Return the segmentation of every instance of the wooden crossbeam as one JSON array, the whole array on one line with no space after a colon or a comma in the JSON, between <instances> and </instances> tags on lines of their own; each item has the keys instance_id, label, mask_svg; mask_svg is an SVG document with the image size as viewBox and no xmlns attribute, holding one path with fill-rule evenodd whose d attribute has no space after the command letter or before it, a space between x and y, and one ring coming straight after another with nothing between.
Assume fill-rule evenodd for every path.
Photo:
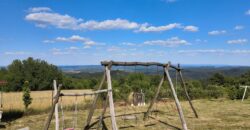
<instances>
[{"instance_id":1,"label":"wooden crossbeam","mask_svg":"<svg viewBox=\"0 0 250 130\"><path fill-rule=\"evenodd\" d=\"M85 96L94 95L107 92L109 91L113 91L110 89L105 89L101 90L98 90L93 92L87 93L61 93L60 96Z\"/></svg>"},{"instance_id":2,"label":"wooden crossbeam","mask_svg":"<svg viewBox=\"0 0 250 130\"><path fill-rule=\"evenodd\" d=\"M127 62L111 61L103 61L100 63L104 66L109 66L107 65L116 66L160 66L165 67L169 64L167 64L156 62ZM179 70L181 69L175 66L171 65L169 66L172 68L178 70Z\"/></svg>"}]
</instances>

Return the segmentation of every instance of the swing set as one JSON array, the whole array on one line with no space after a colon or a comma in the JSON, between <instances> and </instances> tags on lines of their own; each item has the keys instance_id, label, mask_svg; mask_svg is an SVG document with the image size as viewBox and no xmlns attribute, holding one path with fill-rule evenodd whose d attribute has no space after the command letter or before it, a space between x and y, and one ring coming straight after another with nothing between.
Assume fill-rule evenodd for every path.
<instances>
[{"instance_id":1,"label":"swing set","mask_svg":"<svg viewBox=\"0 0 250 130\"><path fill-rule=\"evenodd\" d=\"M197 119L198 115L194 107L188 94L182 74L180 65L176 66L171 65L171 63L164 64L156 62L126 62L106 61L102 61L101 64L105 68L103 77L99 85L97 90L89 93L61 93L61 89L62 85L60 84L58 88L54 80L54 97L53 101L52 108L49 114L45 125L43 130L48 130L52 119L53 114L55 113L55 121L56 127L54 129L59 130L58 102L60 97L65 96L76 96L76 101L78 96L94 95L94 98L90 107L89 110L86 122L82 125L84 130L92 129L94 125L98 124L97 129L101 129L106 130L108 129L104 121L105 118L111 118L111 124L112 130L118 130L116 121L116 117L121 117L125 118L126 115L132 115L141 114L141 112L131 113L125 113L122 115L116 115L114 106L112 88L111 77L110 72L112 66L147 66L145 67L152 66L157 66L157 72L159 67L163 68L163 74L154 96L146 112L143 112L144 116L143 120L145 121L149 118L154 119L164 124L164 122L155 118L149 115L153 112L153 107L156 102L155 106L157 110L157 100L159 93L164 81L167 81L170 88L175 101L175 103L182 125L183 130L188 130L187 125L183 113L183 111L176 93L172 80L170 76L169 70L172 69L176 70L176 74L178 74L179 79L182 88L185 92L185 95L194 114ZM96 108L98 98L101 93L106 93L106 100L104 106L103 104L103 109L97 121L91 122L94 112ZM73 128L65 128L68 130L74 130L77 125L77 101L75 103L75 109L73 123ZM109 103L109 109L110 115L104 117L107 107ZM107 84L107 89L103 89L103 85L106 80ZM177 84L177 77L176 79L176 86ZM63 110L62 113L63 115ZM64 121L64 116L63 118ZM137 116L136 119L137 121Z\"/></svg>"}]
</instances>

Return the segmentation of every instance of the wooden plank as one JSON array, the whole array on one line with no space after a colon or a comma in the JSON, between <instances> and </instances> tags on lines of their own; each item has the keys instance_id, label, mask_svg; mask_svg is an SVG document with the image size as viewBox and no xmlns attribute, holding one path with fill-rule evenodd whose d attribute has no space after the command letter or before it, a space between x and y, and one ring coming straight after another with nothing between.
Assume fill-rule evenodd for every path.
<instances>
[{"instance_id":1,"label":"wooden plank","mask_svg":"<svg viewBox=\"0 0 250 130\"><path fill-rule=\"evenodd\" d=\"M60 96L60 92L62 87L61 83L58 88L56 96L55 95L51 110L49 114L46 122L44 128L44 130L48 130L52 119L52 117L54 113L56 104L57 104Z\"/></svg>"},{"instance_id":2,"label":"wooden plank","mask_svg":"<svg viewBox=\"0 0 250 130\"><path fill-rule=\"evenodd\" d=\"M58 108L58 101L55 106L55 130L59 130L59 121ZM56 80L53 80L54 93L53 93L55 97L57 94L57 85Z\"/></svg>"},{"instance_id":3,"label":"wooden plank","mask_svg":"<svg viewBox=\"0 0 250 130\"><path fill-rule=\"evenodd\" d=\"M100 63L104 66L109 66L107 65L116 66L160 66L165 67L168 65L166 64L155 62L127 62L111 61L103 61ZM170 66L170 67L175 69L178 70L179 70L179 68L175 66L171 65Z\"/></svg>"},{"instance_id":4,"label":"wooden plank","mask_svg":"<svg viewBox=\"0 0 250 130\"><path fill-rule=\"evenodd\" d=\"M113 100L113 96L112 91L109 91L108 93L109 99L109 103L110 111L112 126L112 130L116 130L118 129L117 126L115 117L115 113ZM110 70L109 66L105 66L106 73L107 79L107 81L108 89L112 89L112 85L111 80Z\"/></svg>"},{"instance_id":5,"label":"wooden plank","mask_svg":"<svg viewBox=\"0 0 250 130\"><path fill-rule=\"evenodd\" d=\"M113 91L108 89L104 89L102 90L98 90L93 92L85 93L61 93L60 96L86 96L95 95L101 93L106 93L104 92Z\"/></svg>"},{"instance_id":6,"label":"wooden plank","mask_svg":"<svg viewBox=\"0 0 250 130\"><path fill-rule=\"evenodd\" d=\"M182 88L184 89L186 98L187 98L189 103L192 110L195 115L196 118L198 118L198 115L193 105L190 97L187 91L187 89L182 75L181 71L178 71L178 72L180 79Z\"/></svg>"},{"instance_id":7,"label":"wooden plank","mask_svg":"<svg viewBox=\"0 0 250 130\"><path fill-rule=\"evenodd\" d=\"M87 119L86 124L84 124L84 129L87 130L89 127L89 125L92 119L93 114L96 108L96 105L99 95L98 93L97 95L95 95L94 99L91 106L89 110L89 113ZM97 90L101 90L106 78L106 71L104 71L104 74L100 84L99 85L97 89Z\"/></svg>"},{"instance_id":8,"label":"wooden plank","mask_svg":"<svg viewBox=\"0 0 250 130\"><path fill-rule=\"evenodd\" d=\"M187 127L186 121L185 121L183 112L179 101L175 91L174 86L171 79L168 69L169 69L169 66L168 66L164 68L167 80L171 89L172 93L174 97L176 106L179 114L179 118L180 117L183 129L185 130L189 129Z\"/></svg>"},{"instance_id":9,"label":"wooden plank","mask_svg":"<svg viewBox=\"0 0 250 130\"><path fill-rule=\"evenodd\" d=\"M165 74L164 75L160 81L159 85L158 85L156 93L148 108L148 109L144 116L143 120L146 120L148 117L151 111L154 104L157 99L158 96L163 83L164 82Z\"/></svg>"}]
</instances>

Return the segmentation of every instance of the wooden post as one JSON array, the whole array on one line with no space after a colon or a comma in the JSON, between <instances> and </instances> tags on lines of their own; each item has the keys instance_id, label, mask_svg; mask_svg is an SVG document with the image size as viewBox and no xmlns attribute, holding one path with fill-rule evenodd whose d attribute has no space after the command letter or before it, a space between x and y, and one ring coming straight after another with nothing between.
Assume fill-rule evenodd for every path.
<instances>
[{"instance_id":1,"label":"wooden post","mask_svg":"<svg viewBox=\"0 0 250 130\"><path fill-rule=\"evenodd\" d=\"M144 116L143 120L146 120L148 117L155 102L156 101L160 91L162 85L164 81L165 75L164 73L164 75L160 81L159 85L158 85L156 93L148 108L148 109Z\"/></svg>"},{"instance_id":2,"label":"wooden post","mask_svg":"<svg viewBox=\"0 0 250 130\"><path fill-rule=\"evenodd\" d=\"M193 106L191 99L189 96L189 94L188 94L186 86L182 75L181 70L178 71L181 83L181 85L185 92L186 98L187 98L189 103L192 110L195 115L196 118L198 118L198 115L194 107Z\"/></svg>"},{"instance_id":3,"label":"wooden post","mask_svg":"<svg viewBox=\"0 0 250 130\"><path fill-rule=\"evenodd\" d=\"M174 86L173 84L168 70L169 68L170 63L168 63L168 66L164 67L165 73L169 84L173 95L175 100L175 102L179 115L180 118L182 123L182 126L184 130L188 130L185 119L184 120L184 115L179 101L177 96L175 92Z\"/></svg>"},{"instance_id":4,"label":"wooden post","mask_svg":"<svg viewBox=\"0 0 250 130\"><path fill-rule=\"evenodd\" d=\"M242 99L242 103L244 100L245 96L248 86L244 86L245 88L244 93Z\"/></svg>"},{"instance_id":5,"label":"wooden post","mask_svg":"<svg viewBox=\"0 0 250 130\"><path fill-rule=\"evenodd\" d=\"M109 101L110 112L112 125L112 130L118 130L115 117L115 112L114 107L113 96L112 92L113 91L108 91ZM112 88L111 78L110 71L110 67L112 66L105 66L106 74L107 78L107 82L108 88L109 89L111 90Z\"/></svg>"},{"instance_id":6,"label":"wooden post","mask_svg":"<svg viewBox=\"0 0 250 130\"><path fill-rule=\"evenodd\" d=\"M59 121L58 108L58 101L55 105L55 130L59 130ZM54 93L53 93L55 97L57 94L57 85L56 80L53 80Z\"/></svg>"},{"instance_id":7,"label":"wooden post","mask_svg":"<svg viewBox=\"0 0 250 130\"><path fill-rule=\"evenodd\" d=\"M55 95L51 110L49 114L46 122L44 128L44 130L48 130L52 119L52 117L54 113L56 104L57 104L60 96L60 93L62 85L59 85L56 95Z\"/></svg>"},{"instance_id":8,"label":"wooden post","mask_svg":"<svg viewBox=\"0 0 250 130\"><path fill-rule=\"evenodd\" d=\"M89 125L92 119L93 114L96 108L96 105L99 95L100 94L96 94L93 101L91 106L89 110L89 112L86 123L84 127L85 130L87 130L89 127ZM106 73L104 70L104 74L100 84L99 83L98 90L101 90L106 78Z\"/></svg>"}]
</instances>

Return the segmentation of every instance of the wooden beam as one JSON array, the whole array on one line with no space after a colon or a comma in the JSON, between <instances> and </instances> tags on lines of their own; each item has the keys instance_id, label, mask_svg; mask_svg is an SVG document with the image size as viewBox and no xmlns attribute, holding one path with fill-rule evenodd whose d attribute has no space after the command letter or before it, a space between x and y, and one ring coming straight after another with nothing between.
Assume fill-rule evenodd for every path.
<instances>
[{"instance_id":1,"label":"wooden beam","mask_svg":"<svg viewBox=\"0 0 250 130\"><path fill-rule=\"evenodd\" d=\"M91 106L89 110L89 113L87 119L86 124L84 124L84 129L87 130L89 127L89 125L92 119L92 117L96 108L96 104L99 96L99 94L96 94L93 101ZM106 71L104 71L104 74L100 84L99 85L97 89L97 90L101 90L105 81L106 77Z\"/></svg>"},{"instance_id":2,"label":"wooden beam","mask_svg":"<svg viewBox=\"0 0 250 130\"><path fill-rule=\"evenodd\" d=\"M165 64L156 62L127 62L111 61L103 61L100 63L104 66L109 66L107 65L116 66L160 66L164 67L168 65L169 64ZM174 69L178 70L181 68L175 67L177 66L170 65L170 67Z\"/></svg>"},{"instance_id":3,"label":"wooden beam","mask_svg":"<svg viewBox=\"0 0 250 130\"><path fill-rule=\"evenodd\" d=\"M184 89L185 93L185 95L189 103L192 110L195 115L196 118L198 118L198 115L193 105L190 97L187 91L187 89L182 75L181 71L178 71L178 74L180 78L182 88Z\"/></svg>"},{"instance_id":4,"label":"wooden beam","mask_svg":"<svg viewBox=\"0 0 250 130\"><path fill-rule=\"evenodd\" d=\"M169 66L165 67L164 68L167 80L171 89L173 95L175 100L175 102L179 115L182 125L182 126L184 130L188 130L186 122L184 118L184 115L179 101L177 96L175 92L174 86L171 79L168 69L169 69ZM170 63L169 64L170 66Z\"/></svg>"},{"instance_id":5,"label":"wooden beam","mask_svg":"<svg viewBox=\"0 0 250 130\"><path fill-rule=\"evenodd\" d=\"M98 90L93 92L87 93L61 93L60 96L83 96L96 95L102 93L108 92L109 91L113 91L108 89L104 89L102 90Z\"/></svg>"},{"instance_id":6,"label":"wooden beam","mask_svg":"<svg viewBox=\"0 0 250 130\"><path fill-rule=\"evenodd\" d=\"M59 130L59 120L58 107L58 101L55 106L55 130ZM56 80L53 80L54 93L53 94L55 97L57 94L57 85Z\"/></svg>"},{"instance_id":7,"label":"wooden beam","mask_svg":"<svg viewBox=\"0 0 250 130\"><path fill-rule=\"evenodd\" d=\"M157 99L158 96L163 83L164 82L165 74L164 75L160 81L159 86L158 84L157 90L154 97L149 106L147 111L144 116L143 120L146 120L148 117L154 104Z\"/></svg>"},{"instance_id":8,"label":"wooden beam","mask_svg":"<svg viewBox=\"0 0 250 130\"><path fill-rule=\"evenodd\" d=\"M113 95L112 91L109 91L108 93L109 99L109 103L110 111L112 126L112 130L118 130L115 117L115 112L114 108ZM107 79L107 83L108 89L112 89L111 77L110 72L110 66L105 66L105 68Z\"/></svg>"},{"instance_id":9,"label":"wooden beam","mask_svg":"<svg viewBox=\"0 0 250 130\"><path fill-rule=\"evenodd\" d=\"M57 104L60 96L60 92L62 87L61 83L58 88L57 93L54 98L53 105L52 103L52 108L49 114L46 122L44 128L44 130L48 130L52 119L52 117L54 113L56 104Z\"/></svg>"}]
</instances>

